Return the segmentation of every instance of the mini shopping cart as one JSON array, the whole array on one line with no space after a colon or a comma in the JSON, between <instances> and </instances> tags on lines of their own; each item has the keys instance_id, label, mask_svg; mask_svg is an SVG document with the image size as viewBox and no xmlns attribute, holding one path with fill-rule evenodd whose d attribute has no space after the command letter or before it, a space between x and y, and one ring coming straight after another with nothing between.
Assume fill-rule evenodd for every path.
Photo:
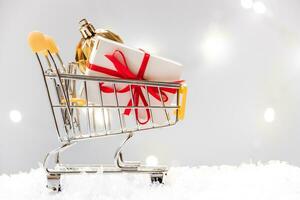
<instances>
[{"instance_id":1,"label":"mini shopping cart","mask_svg":"<svg viewBox=\"0 0 300 200\"><path fill-rule=\"evenodd\" d=\"M39 32L32 32L29 36L28 40L41 68L42 76L44 81L57 134L62 145L47 154L44 161L44 167L47 173L47 187L54 191L61 191L61 186L60 181L61 175L69 174L90 173L118 173L122 172L133 173L144 173L149 174L152 182L158 182L162 183L164 176L167 172L167 167L161 166L143 166L140 162L132 161L124 161L122 151L123 147L133 135L134 132L151 129L171 126L175 124L184 117L187 88L181 83L157 82L138 80L130 80L91 76L83 75L78 72L78 67L77 63L71 63L66 66L63 63L59 55L57 46L51 38ZM61 164L60 154L65 150L80 141L111 136L122 135L128 135L118 148L114 156L115 165L87 165ZM144 88L148 102L147 106L119 105L119 94L115 91L118 84L128 85L132 95L132 87L140 86ZM110 84L114 89L113 95L115 99L115 105L105 105L101 100L99 104L93 104L89 102L89 93L87 85L93 82L101 84ZM169 88L174 90L175 99L171 104L165 105L162 100L161 105L151 105L148 90L150 87L158 89L160 97L162 99L161 88ZM122 113L125 109L147 109L150 114L150 121L145 125L141 125L133 114L130 122L127 121ZM153 113L158 110L164 113L166 123L156 124L153 121ZM99 88L99 98L103 99L103 93ZM110 116L113 111L115 116ZM130 100L133 101L133 95Z\"/></svg>"}]
</instances>

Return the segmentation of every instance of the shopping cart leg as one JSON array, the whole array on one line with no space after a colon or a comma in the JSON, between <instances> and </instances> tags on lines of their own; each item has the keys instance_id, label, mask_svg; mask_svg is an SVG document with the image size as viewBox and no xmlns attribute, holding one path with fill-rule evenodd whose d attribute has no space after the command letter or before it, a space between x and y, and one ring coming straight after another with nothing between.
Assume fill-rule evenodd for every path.
<instances>
[{"instance_id":1,"label":"shopping cart leg","mask_svg":"<svg viewBox=\"0 0 300 200\"><path fill-rule=\"evenodd\" d=\"M125 139L121 144L117 150L115 154L115 161L116 167L120 168L122 171L129 172L135 172L139 173L139 172L143 173L147 173L150 175L150 179L152 183L163 183L164 179L164 175L165 177L167 174L167 168L162 166L150 167L145 166L141 166L141 163L137 161L124 161L123 157L122 150L125 145L133 135L132 133L129 133L127 137Z\"/></svg>"},{"instance_id":2,"label":"shopping cart leg","mask_svg":"<svg viewBox=\"0 0 300 200\"><path fill-rule=\"evenodd\" d=\"M48 174L47 177L47 185L46 187L55 192L60 192L61 190L61 186L60 179L61 175L59 174Z\"/></svg>"},{"instance_id":3,"label":"shopping cart leg","mask_svg":"<svg viewBox=\"0 0 300 200\"><path fill-rule=\"evenodd\" d=\"M47 183L46 187L55 192L59 192L61 191L61 187L60 180L61 174L54 174L48 173L47 176ZM60 162L60 153L58 150L58 152L54 154L55 158L55 162L57 166Z\"/></svg>"},{"instance_id":4,"label":"shopping cart leg","mask_svg":"<svg viewBox=\"0 0 300 200\"><path fill-rule=\"evenodd\" d=\"M122 150L124 146L129 140L133 135L133 133L129 133L127 137L121 144L117 150L115 154L115 162L116 166L124 170L131 170L136 171L139 166L140 166L140 162L136 161L124 161L123 158Z\"/></svg>"},{"instance_id":5,"label":"shopping cart leg","mask_svg":"<svg viewBox=\"0 0 300 200\"><path fill-rule=\"evenodd\" d=\"M158 183L163 184L164 182L164 176L168 175L167 174L166 172L161 172L157 173L154 173L150 174L150 178L152 183Z\"/></svg>"},{"instance_id":6,"label":"shopping cart leg","mask_svg":"<svg viewBox=\"0 0 300 200\"><path fill-rule=\"evenodd\" d=\"M47 154L44 160L43 166L47 173L47 188L51 189L53 191L57 192L61 191L61 185L60 183L61 173L60 173L55 170L55 166L59 165L60 163L60 153L69 147L77 143L67 143L65 144L64 144L60 147L53 150L48 153ZM54 158L54 163L51 164L54 164L54 169L49 167L49 162L50 158Z\"/></svg>"}]
</instances>

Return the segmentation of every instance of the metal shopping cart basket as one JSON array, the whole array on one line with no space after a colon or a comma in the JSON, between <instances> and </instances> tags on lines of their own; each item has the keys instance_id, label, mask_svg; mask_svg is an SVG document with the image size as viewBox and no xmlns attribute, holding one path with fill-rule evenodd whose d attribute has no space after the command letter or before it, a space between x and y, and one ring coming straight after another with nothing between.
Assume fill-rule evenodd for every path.
<instances>
[{"instance_id":1,"label":"metal shopping cart basket","mask_svg":"<svg viewBox=\"0 0 300 200\"><path fill-rule=\"evenodd\" d=\"M67 66L64 65L59 55L57 46L51 38L39 32L32 32L29 36L28 40L31 47L36 56L40 66L54 120L56 131L62 145L47 154L44 161L44 167L47 173L47 187L55 191L61 191L60 179L61 175L67 174L90 173L116 173L120 172L137 173L144 173L149 174L152 182L163 182L163 178L167 171L167 167L161 166L144 166L135 161L124 161L123 158L122 150L127 141L132 137L134 132L151 129L171 126L175 124L184 117L187 88L181 83L156 82L140 80L127 80L83 75L78 72L78 67L76 63L71 63ZM62 164L60 160L60 153L80 141L111 136L122 135L128 135L116 151L114 157L115 161L115 165L84 165ZM131 98L133 102L132 87L143 87L148 102L147 106L121 105L119 101L119 95L116 89L119 84L127 85L130 88ZM114 95L115 103L112 105L106 105L103 101L103 93L99 88L99 98L101 101L97 104L93 104L89 102L89 96L88 85L92 83L109 84L114 90L110 95ZM148 90L152 88L156 88L162 98L161 88L168 88L174 90L174 101L170 104L166 104L162 101L161 105L151 105L150 95ZM150 113L150 118L148 123L144 125L140 124L136 115L132 114L131 122L126 119L123 114L124 109L129 109L135 110L143 109ZM166 123L155 123L153 115L156 111L160 111L164 113Z\"/></svg>"}]
</instances>

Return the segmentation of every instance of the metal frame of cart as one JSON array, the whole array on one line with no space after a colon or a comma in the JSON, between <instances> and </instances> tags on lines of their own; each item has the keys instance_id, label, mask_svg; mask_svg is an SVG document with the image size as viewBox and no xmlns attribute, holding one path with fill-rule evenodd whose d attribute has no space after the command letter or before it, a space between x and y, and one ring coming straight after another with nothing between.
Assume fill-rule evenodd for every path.
<instances>
[{"instance_id":1,"label":"metal frame of cart","mask_svg":"<svg viewBox=\"0 0 300 200\"><path fill-rule=\"evenodd\" d=\"M47 173L47 187L54 191L61 191L61 186L60 181L61 175L67 174L92 173L118 173L122 172L133 173L145 173L149 174L152 182L158 181L162 183L168 169L164 166L159 166L153 167L143 166L140 162L134 161L124 161L122 151L125 144L131 139L135 132L151 129L171 126L175 124L184 117L186 93L187 89L182 83L157 82L140 80L129 80L90 76L82 75L77 72L78 67L76 63L71 63L65 67L58 53L58 49L53 40L48 40L42 33L34 32L29 36L29 42L31 47L35 54L41 69L42 75L44 81L57 134L62 145L47 154L44 161L44 167ZM80 141L117 135L128 135L116 151L114 157L115 163L112 165L81 165L61 164L60 155L63 151ZM131 100L133 103L133 96L132 87L139 86L144 88L149 106L143 106L128 106L120 105L118 101L118 93L116 89L119 84L125 84L129 86L131 95ZM110 84L114 89L113 95L116 103L115 105L105 105L102 100L103 95L99 88L99 97L101 100L99 104L94 104L89 101L89 94L87 84L94 82L105 84ZM148 125L141 125L134 116L135 122L134 126L127 127L126 121L122 112L125 109L146 109L150 111L150 119ZM162 100L160 105L151 105L148 89L152 87L158 89L160 98L162 99L161 88L171 88L175 90L176 99L171 104L166 105ZM105 109L113 110L117 112L114 122L119 123L119 129L112 129L109 125L111 119L105 116ZM153 112L156 108L165 113L166 123L159 124L153 123ZM103 125L101 130L97 130L95 120L95 114L93 113L96 109L101 110ZM81 95L77 94L79 84L81 87ZM85 115L80 111L85 110Z\"/></svg>"}]
</instances>

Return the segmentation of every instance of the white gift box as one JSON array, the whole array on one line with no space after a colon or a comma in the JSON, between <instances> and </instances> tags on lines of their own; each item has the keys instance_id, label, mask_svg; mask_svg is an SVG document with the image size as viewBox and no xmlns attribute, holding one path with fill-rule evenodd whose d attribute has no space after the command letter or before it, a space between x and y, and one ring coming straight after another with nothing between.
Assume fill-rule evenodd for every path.
<instances>
[{"instance_id":1,"label":"white gift box","mask_svg":"<svg viewBox=\"0 0 300 200\"><path fill-rule=\"evenodd\" d=\"M89 63L95 65L116 71L114 64L104 55L112 55L117 50L123 53L128 67L131 72L136 75L139 70L145 54L145 52L141 50L129 47L123 44L98 36L95 44L89 59ZM150 56L143 78L144 80L166 82L171 82L180 80L183 68L181 64L155 55L150 55ZM125 107L131 99L132 95L130 91L123 93L117 93L117 101L115 94L102 92L102 98L103 102L101 102L99 83L95 82L87 82L88 100L92 103L98 105L102 104L109 106L116 106L118 104ZM153 122L159 124L163 123L167 121L166 112L162 109L153 109L151 115L152 113ZM85 75L104 77L108 77L117 78L107 74L92 70L87 68ZM150 104L153 106L161 106L162 102L158 100L149 93ZM144 121L147 116L146 109L139 109L138 118ZM169 100L163 103L169 106L174 98L174 94L166 92ZM116 89L119 90L127 86L127 84L116 84ZM148 97L144 88L142 88L143 93L148 102ZM106 84L105 86L107 86L113 89L115 86ZM134 109L132 109L130 114L134 116ZM141 99L139 102L139 106L143 106ZM170 115L174 114L169 111L167 111Z\"/></svg>"}]
</instances>

